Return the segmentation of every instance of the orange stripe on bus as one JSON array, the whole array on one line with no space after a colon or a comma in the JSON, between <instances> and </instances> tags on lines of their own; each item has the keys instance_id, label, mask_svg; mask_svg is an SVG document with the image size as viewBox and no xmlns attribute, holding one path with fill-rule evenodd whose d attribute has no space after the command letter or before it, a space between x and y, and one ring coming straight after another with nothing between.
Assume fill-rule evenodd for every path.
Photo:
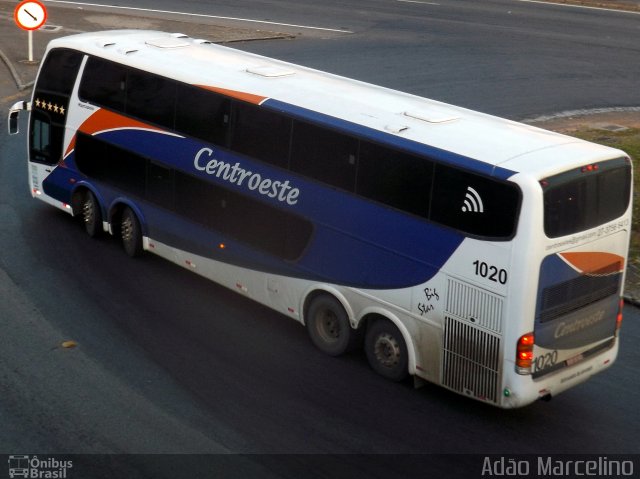
<instances>
[{"instance_id":1,"label":"orange stripe on bus","mask_svg":"<svg viewBox=\"0 0 640 479\"><path fill-rule=\"evenodd\" d=\"M214 87L203 85L195 85L201 88L225 95L226 96L241 100L258 105L265 101L268 97L261 96L249 93L232 90L221 88Z\"/></svg>"},{"instance_id":2,"label":"orange stripe on bus","mask_svg":"<svg viewBox=\"0 0 640 479\"><path fill-rule=\"evenodd\" d=\"M83 122L77 131L91 135L104 131L121 129L134 128L158 131L164 131L159 128L104 109L100 109ZM75 134L64 154L65 159L74 149L76 142Z\"/></svg>"},{"instance_id":3,"label":"orange stripe on bus","mask_svg":"<svg viewBox=\"0 0 640 479\"><path fill-rule=\"evenodd\" d=\"M603 275L615 273L622 271L624 267L624 257L615 254L604 252L566 252L559 255L568 263L583 274L592 274Z\"/></svg>"},{"instance_id":4,"label":"orange stripe on bus","mask_svg":"<svg viewBox=\"0 0 640 479\"><path fill-rule=\"evenodd\" d=\"M74 135L66 151L63 156L63 160L74 150L76 142L76 135Z\"/></svg>"}]
</instances>

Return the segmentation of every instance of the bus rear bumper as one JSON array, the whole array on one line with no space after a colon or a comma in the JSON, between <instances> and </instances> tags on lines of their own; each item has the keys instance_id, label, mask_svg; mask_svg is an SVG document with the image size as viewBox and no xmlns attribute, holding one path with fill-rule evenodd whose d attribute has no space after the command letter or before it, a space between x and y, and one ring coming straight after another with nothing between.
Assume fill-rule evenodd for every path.
<instances>
[{"instance_id":1,"label":"bus rear bumper","mask_svg":"<svg viewBox=\"0 0 640 479\"><path fill-rule=\"evenodd\" d=\"M516 408L525 406L539 400L549 400L559 394L584 382L608 368L614 363L618 353L618 343L617 339L610 348L593 357L557 371L538 379L533 379L531 375L520 376L514 372L506 377L500 408Z\"/></svg>"}]
</instances>

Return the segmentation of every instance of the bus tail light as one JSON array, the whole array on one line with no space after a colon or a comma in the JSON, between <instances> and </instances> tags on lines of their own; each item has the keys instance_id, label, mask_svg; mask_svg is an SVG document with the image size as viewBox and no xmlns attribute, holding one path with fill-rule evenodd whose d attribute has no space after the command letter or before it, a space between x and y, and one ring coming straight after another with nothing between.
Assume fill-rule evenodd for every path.
<instances>
[{"instance_id":1,"label":"bus tail light","mask_svg":"<svg viewBox=\"0 0 640 479\"><path fill-rule=\"evenodd\" d=\"M516 359L516 372L520 374L530 374L533 361L534 333L532 332L521 336L517 342Z\"/></svg>"},{"instance_id":2,"label":"bus tail light","mask_svg":"<svg viewBox=\"0 0 640 479\"><path fill-rule=\"evenodd\" d=\"M582 167L581 170L582 173L590 172L594 172L599 170L599 165L597 164L590 164Z\"/></svg>"},{"instance_id":3,"label":"bus tail light","mask_svg":"<svg viewBox=\"0 0 640 479\"><path fill-rule=\"evenodd\" d=\"M617 337L622 324L623 316L624 299L620 299L619 304L618 312L616 317L616 321L615 336Z\"/></svg>"}]
</instances>

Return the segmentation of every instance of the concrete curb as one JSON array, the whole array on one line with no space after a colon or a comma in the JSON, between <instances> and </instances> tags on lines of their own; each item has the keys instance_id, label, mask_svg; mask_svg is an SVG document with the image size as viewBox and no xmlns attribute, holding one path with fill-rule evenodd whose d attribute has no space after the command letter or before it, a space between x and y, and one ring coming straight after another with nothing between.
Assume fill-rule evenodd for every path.
<instances>
[{"instance_id":1,"label":"concrete curb","mask_svg":"<svg viewBox=\"0 0 640 479\"><path fill-rule=\"evenodd\" d=\"M0 59L4 62L12 76L15 83L19 91L24 91L34 85L34 81L28 82L27 84L23 84L20 77L17 72L15 68L9 59L1 49L0 52Z\"/></svg>"}]
</instances>

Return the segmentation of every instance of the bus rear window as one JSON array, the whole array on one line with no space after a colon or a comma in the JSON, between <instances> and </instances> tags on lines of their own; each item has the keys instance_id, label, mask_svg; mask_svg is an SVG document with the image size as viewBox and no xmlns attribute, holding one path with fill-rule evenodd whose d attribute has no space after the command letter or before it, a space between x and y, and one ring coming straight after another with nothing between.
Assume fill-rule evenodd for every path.
<instances>
[{"instance_id":1,"label":"bus rear window","mask_svg":"<svg viewBox=\"0 0 640 479\"><path fill-rule=\"evenodd\" d=\"M595 227L615 219L623 215L629 205L631 181L631 167L627 159L621 159L590 165L546 179L541 182L544 190L544 227L546 235L551 238L569 235Z\"/></svg>"}]
</instances>

